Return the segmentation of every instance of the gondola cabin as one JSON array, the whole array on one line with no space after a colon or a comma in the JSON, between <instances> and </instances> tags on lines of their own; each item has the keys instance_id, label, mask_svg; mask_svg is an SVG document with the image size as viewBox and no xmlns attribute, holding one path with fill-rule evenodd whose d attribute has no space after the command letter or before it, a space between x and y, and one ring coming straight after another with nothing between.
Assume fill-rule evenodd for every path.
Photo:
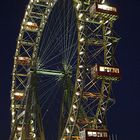
<instances>
[{"instance_id":1,"label":"gondola cabin","mask_svg":"<svg viewBox=\"0 0 140 140\"><path fill-rule=\"evenodd\" d=\"M24 25L26 30L31 31L37 31L39 27L38 27L37 23L32 22L28 21L28 23L27 21L25 25Z\"/></svg>"},{"instance_id":2,"label":"gondola cabin","mask_svg":"<svg viewBox=\"0 0 140 140\"><path fill-rule=\"evenodd\" d=\"M15 100L22 100L24 96L24 92L21 92L17 91L19 92L14 92L14 96Z\"/></svg>"},{"instance_id":3,"label":"gondola cabin","mask_svg":"<svg viewBox=\"0 0 140 140\"><path fill-rule=\"evenodd\" d=\"M91 6L90 11L90 15L96 18L98 18L102 17L107 18L107 17L112 19L116 19L118 14L116 7L109 6L104 4L99 3L95 3Z\"/></svg>"},{"instance_id":4,"label":"gondola cabin","mask_svg":"<svg viewBox=\"0 0 140 140\"><path fill-rule=\"evenodd\" d=\"M116 81L120 80L120 76L121 78L120 73L120 69L117 67L110 66L100 65L96 64L91 70L91 74L93 78L97 79L101 79L102 81L102 79Z\"/></svg>"},{"instance_id":5,"label":"gondola cabin","mask_svg":"<svg viewBox=\"0 0 140 140\"><path fill-rule=\"evenodd\" d=\"M17 63L21 65L29 65L31 61L31 58L27 57L24 57L20 56L18 57L17 58Z\"/></svg>"},{"instance_id":6,"label":"gondola cabin","mask_svg":"<svg viewBox=\"0 0 140 140\"><path fill-rule=\"evenodd\" d=\"M109 134L108 130L104 129L86 129L82 131L80 131L80 140L109 140Z\"/></svg>"}]
</instances>

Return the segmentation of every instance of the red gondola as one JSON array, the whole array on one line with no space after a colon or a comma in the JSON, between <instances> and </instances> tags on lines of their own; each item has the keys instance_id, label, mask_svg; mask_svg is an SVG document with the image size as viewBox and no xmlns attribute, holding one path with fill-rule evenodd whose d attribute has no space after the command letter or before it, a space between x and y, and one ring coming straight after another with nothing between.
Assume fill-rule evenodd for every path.
<instances>
[{"instance_id":1,"label":"red gondola","mask_svg":"<svg viewBox=\"0 0 140 140\"><path fill-rule=\"evenodd\" d=\"M93 77L94 78L99 79L114 80L120 80L120 76L121 78L120 73L120 69L118 67L108 66L102 65L98 65L96 64L91 70L91 74Z\"/></svg>"}]
</instances>

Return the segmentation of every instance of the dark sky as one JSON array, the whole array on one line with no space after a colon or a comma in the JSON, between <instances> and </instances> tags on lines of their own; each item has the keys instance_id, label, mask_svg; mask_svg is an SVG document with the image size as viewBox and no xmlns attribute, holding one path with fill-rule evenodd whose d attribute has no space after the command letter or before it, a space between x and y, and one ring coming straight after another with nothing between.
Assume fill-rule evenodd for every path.
<instances>
[{"instance_id":1,"label":"dark sky","mask_svg":"<svg viewBox=\"0 0 140 140\"><path fill-rule=\"evenodd\" d=\"M118 140L138 140L140 136L139 137L140 123L140 42L140 14L139 16L140 10L140 0L127 1L129 0L112 0L111 2L117 6L119 11L119 18L115 24L115 31L120 35L121 39L118 46L116 54L117 54L117 60L122 72L122 80L114 85L114 92L116 99L116 103L109 112L108 117L108 126L111 132L118 135ZM10 132L10 98L11 78L13 59L16 46L16 40L19 32L21 21L22 20L26 4L28 3L28 0L8 0L6 1L2 1L0 7L0 140L8 140Z\"/></svg>"}]
</instances>

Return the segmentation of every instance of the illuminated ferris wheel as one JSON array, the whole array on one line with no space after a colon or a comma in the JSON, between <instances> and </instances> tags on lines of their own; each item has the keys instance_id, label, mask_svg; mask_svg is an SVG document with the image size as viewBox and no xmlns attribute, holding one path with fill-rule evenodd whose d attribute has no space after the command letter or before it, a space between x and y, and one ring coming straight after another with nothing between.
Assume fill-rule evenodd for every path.
<instances>
[{"instance_id":1,"label":"illuminated ferris wheel","mask_svg":"<svg viewBox=\"0 0 140 140\"><path fill-rule=\"evenodd\" d=\"M106 114L108 109L114 104L114 100L112 96L112 82L120 80L120 70L115 61L114 54L119 39L113 30L113 24L117 18L117 9L106 4L105 1L85 0L75 0L71 1L67 0L30 0L25 13L18 39L14 62L11 96L11 105L12 119L10 140L43 140L47 139L52 140L109 140L109 135L106 122Z\"/></svg>"}]
</instances>

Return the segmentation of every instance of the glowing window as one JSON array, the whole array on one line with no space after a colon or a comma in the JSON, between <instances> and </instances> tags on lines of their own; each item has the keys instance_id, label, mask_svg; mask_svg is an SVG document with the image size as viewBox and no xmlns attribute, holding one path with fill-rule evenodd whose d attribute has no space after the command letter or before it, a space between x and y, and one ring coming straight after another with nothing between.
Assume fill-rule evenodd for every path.
<instances>
[{"instance_id":1,"label":"glowing window","mask_svg":"<svg viewBox=\"0 0 140 140\"><path fill-rule=\"evenodd\" d=\"M117 68L115 68L114 71L114 73L119 73L119 69Z\"/></svg>"},{"instance_id":2,"label":"glowing window","mask_svg":"<svg viewBox=\"0 0 140 140\"><path fill-rule=\"evenodd\" d=\"M104 72L104 70L105 68L101 66L100 67L100 71L103 72Z\"/></svg>"},{"instance_id":3,"label":"glowing window","mask_svg":"<svg viewBox=\"0 0 140 140\"><path fill-rule=\"evenodd\" d=\"M91 137L92 137L92 132L88 131L88 136Z\"/></svg>"},{"instance_id":4,"label":"glowing window","mask_svg":"<svg viewBox=\"0 0 140 140\"><path fill-rule=\"evenodd\" d=\"M103 133L101 132L99 132L99 137L103 137Z\"/></svg>"},{"instance_id":5,"label":"glowing window","mask_svg":"<svg viewBox=\"0 0 140 140\"><path fill-rule=\"evenodd\" d=\"M119 73L119 69L117 67L117 73Z\"/></svg>"},{"instance_id":6,"label":"glowing window","mask_svg":"<svg viewBox=\"0 0 140 140\"><path fill-rule=\"evenodd\" d=\"M97 133L96 132L92 132L93 136L93 137L97 137Z\"/></svg>"},{"instance_id":7,"label":"glowing window","mask_svg":"<svg viewBox=\"0 0 140 140\"><path fill-rule=\"evenodd\" d=\"M105 131L103 134L103 137L107 137L107 133Z\"/></svg>"}]
</instances>

